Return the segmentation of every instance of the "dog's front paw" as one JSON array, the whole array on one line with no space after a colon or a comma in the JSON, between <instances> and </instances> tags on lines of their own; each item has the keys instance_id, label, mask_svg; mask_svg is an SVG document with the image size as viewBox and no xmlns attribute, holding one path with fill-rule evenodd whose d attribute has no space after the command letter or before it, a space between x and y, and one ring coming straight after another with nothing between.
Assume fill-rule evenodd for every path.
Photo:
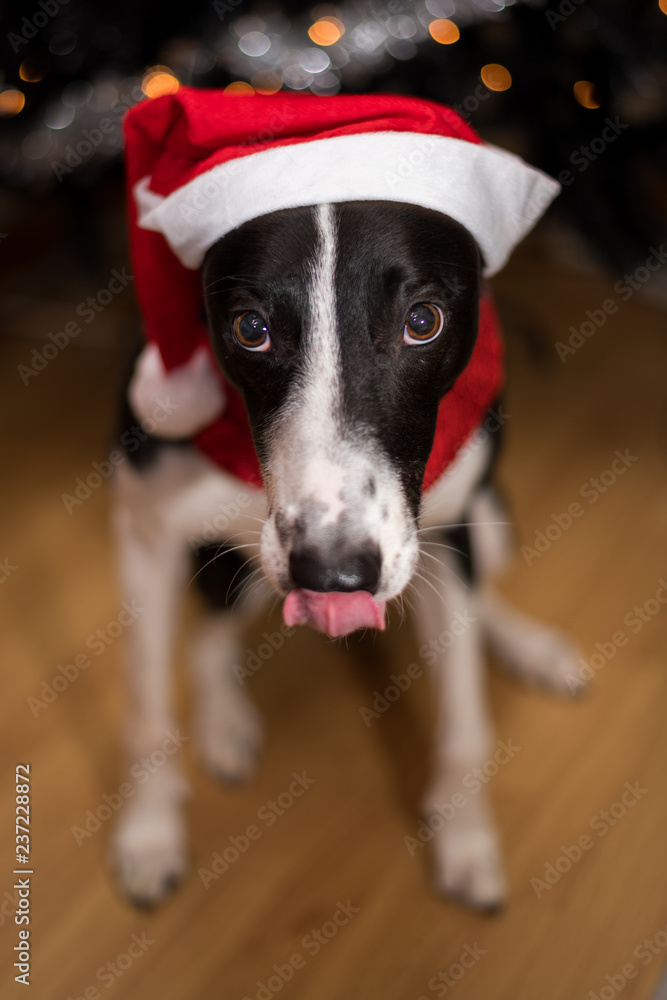
<instances>
[{"instance_id":1,"label":"dog's front paw","mask_svg":"<svg viewBox=\"0 0 667 1000\"><path fill-rule=\"evenodd\" d=\"M506 624L505 628L495 630L492 639L493 650L502 664L511 672L530 685L560 694L576 695L582 692L586 684L581 668L584 661L578 649L565 633L527 618L517 618Z\"/></svg>"},{"instance_id":2,"label":"dog's front paw","mask_svg":"<svg viewBox=\"0 0 667 1000\"><path fill-rule=\"evenodd\" d=\"M263 728L260 714L252 702L241 692L230 688L229 692L216 701L201 713L196 729L198 754L206 769L217 779L234 782L245 782L254 774L257 760L263 744Z\"/></svg>"},{"instance_id":3,"label":"dog's front paw","mask_svg":"<svg viewBox=\"0 0 667 1000\"><path fill-rule=\"evenodd\" d=\"M497 836L493 827L483 824L471 824L453 821L436 831L431 847L436 891L468 906L489 912L496 912L506 904L507 888Z\"/></svg>"},{"instance_id":4,"label":"dog's front paw","mask_svg":"<svg viewBox=\"0 0 667 1000\"><path fill-rule=\"evenodd\" d=\"M141 797L125 803L111 842L111 863L121 889L136 905L149 907L158 903L174 889L186 873L188 865L187 837L182 812L178 802L149 800Z\"/></svg>"},{"instance_id":5,"label":"dog's front paw","mask_svg":"<svg viewBox=\"0 0 667 1000\"><path fill-rule=\"evenodd\" d=\"M584 661L575 645L567 635L558 630L538 625L528 628L521 641L513 648L514 670L528 683L558 694L578 695L586 687L586 680L581 677L581 665Z\"/></svg>"}]
</instances>

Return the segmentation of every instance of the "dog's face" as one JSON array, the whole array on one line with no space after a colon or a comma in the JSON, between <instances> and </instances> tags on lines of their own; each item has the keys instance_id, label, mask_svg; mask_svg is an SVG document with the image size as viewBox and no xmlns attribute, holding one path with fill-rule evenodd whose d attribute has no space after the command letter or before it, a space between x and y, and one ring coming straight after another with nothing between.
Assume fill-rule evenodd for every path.
<instances>
[{"instance_id":1,"label":"dog's face","mask_svg":"<svg viewBox=\"0 0 667 1000\"><path fill-rule=\"evenodd\" d=\"M423 474L433 441L438 404L468 362L477 334L480 257L475 241L461 225L441 214L410 205L362 202L280 211L250 222L222 238L207 254L203 272L206 305L214 350L226 375L239 389L245 400L268 494L269 515L262 534L261 559L266 574L279 592L299 591L324 594L369 592L377 606L402 592L414 572L417 556L417 526ZM364 609L349 613L360 624L375 624Z\"/></svg>"}]
</instances>

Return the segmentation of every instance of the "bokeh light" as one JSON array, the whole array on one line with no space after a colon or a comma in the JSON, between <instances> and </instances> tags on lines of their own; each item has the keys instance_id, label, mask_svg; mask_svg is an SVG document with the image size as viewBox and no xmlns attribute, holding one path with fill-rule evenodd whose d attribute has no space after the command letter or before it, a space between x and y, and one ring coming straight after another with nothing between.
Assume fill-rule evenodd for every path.
<instances>
[{"instance_id":1,"label":"bokeh light","mask_svg":"<svg viewBox=\"0 0 667 1000\"><path fill-rule=\"evenodd\" d=\"M505 67L499 64L488 64L481 68L480 74L482 81L487 88L493 91L500 92L507 90L511 87L512 81L511 75Z\"/></svg>"},{"instance_id":2,"label":"bokeh light","mask_svg":"<svg viewBox=\"0 0 667 1000\"><path fill-rule=\"evenodd\" d=\"M341 20L332 16L326 16L319 19L309 28L308 33L311 40L317 44L327 46L338 42L345 32L345 28Z\"/></svg>"},{"instance_id":3,"label":"bokeh light","mask_svg":"<svg viewBox=\"0 0 667 1000\"><path fill-rule=\"evenodd\" d=\"M8 89L0 92L0 117L12 117L20 113L25 104L25 99L24 95L21 91L14 89Z\"/></svg>"},{"instance_id":4,"label":"bokeh light","mask_svg":"<svg viewBox=\"0 0 667 1000\"><path fill-rule=\"evenodd\" d=\"M452 44L459 40L460 34L459 30L456 24L448 19L440 18L431 22L429 26L429 31L432 38L440 44L447 45Z\"/></svg>"},{"instance_id":5,"label":"bokeh light","mask_svg":"<svg viewBox=\"0 0 667 1000\"><path fill-rule=\"evenodd\" d=\"M144 94L150 98L154 98L177 92L180 86L178 79L168 67L160 66L156 66L147 70L143 78L141 87Z\"/></svg>"},{"instance_id":6,"label":"bokeh light","mask_svg":"<svg viewBox=\"0 0 667 1000\"><path fill-rule=\"evenodd\" d=\"M264 95L271 95L276 93L282 89L282 80L280 76L273 72L268 71L253 75L251 82L252 86L257 94Z\"/></svg>"},{"instance_id":7,"label":"bokeh light","mask_svg":"<svg viewBox=\"0 0 667 1000\"><path fill-rule=\"evenodd\" d=\"M49 66L47 61L43 58L31 56L24 59L21 64L19 70L19 75L21 80L27 82L38 82L42 80L48 72Z\"/></svg>"},{"instance_id":8,"label":"bokeh light","mask_svg":"<svg viewBox=\"0 0 667 1000\"><path fill-rule=\"evenodd\" d=\"M245 81L235 81L224 87L224 93L226 94L238 96L253 96L255 93L255 88Z\"/></svg>"},{"instance_id":9,"label":"bokeh light","mask_svg":"<svg viewBox=\"0 0 667 1000\"><path fill-rule=\"evenodd\" d=\"M600 107L600 101L596 86L590 81L582 80L575 83L573 89L575 100L583 107L589 109L596 109Z\"/></svg>"}]
</instances>

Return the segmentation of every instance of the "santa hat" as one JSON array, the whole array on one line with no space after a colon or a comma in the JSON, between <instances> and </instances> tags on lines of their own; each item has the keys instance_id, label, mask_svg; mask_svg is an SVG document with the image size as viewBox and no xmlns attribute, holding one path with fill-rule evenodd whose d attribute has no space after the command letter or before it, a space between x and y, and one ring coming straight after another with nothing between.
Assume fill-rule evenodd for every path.
<instances>
[{"instance_id":1,"label":"santa hat","mask_svg":"<svg viewBox=\"0 0 667 1000\"><path fill-rule=\"evenodd\" d=\"M413 97L378 95L322 97L281 93L271 96L231 96L219 91L183 87L175 94L148 100L130 110L125 119L127 173L130 191L131 237L137 290L148 340L155 345L139 363L130 394L139 416L149 416L161 393L170 395L174 415L157 430L168 436L191 436L216 420L230 404L230 393L209 361L207 332L201 321L202 293L198 271L209 248L222 236L248 221L275 210L327 203L367 200L405 202L450 215L473 235L483 254L486 275L494 275L558 193L559 184L513 155L483 142L454 110Z\"/></svg>"}]
</instances>

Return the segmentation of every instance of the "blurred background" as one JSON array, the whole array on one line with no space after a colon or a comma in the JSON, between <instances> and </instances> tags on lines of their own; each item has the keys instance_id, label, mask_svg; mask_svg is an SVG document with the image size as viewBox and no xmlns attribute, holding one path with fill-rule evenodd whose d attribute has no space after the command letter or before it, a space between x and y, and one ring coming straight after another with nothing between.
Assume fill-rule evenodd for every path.
<instances>
[{"instance_id":1,"label":"blurred background","mask_svg":"<svg viewBox=\"0 0 667 1000\"><path fill-rule=\"evenodd\" d=\"M3 645L0 910L1 995L17 996L14 858L15 763L30 763L32 824L31 981L39 1000L105 996L202 1000L269 997L422 1000L455 991L459 998L665 998L659 983L667 955L667 825L665 696L667 488L667 251L667 0L354 0L333 4L192 0L187 4L26 0L2 5L0 16L0 380L4 417L0 611ZM223 88L252 97L282 89L328 95L366 91L412 94L453 105L486 140L512 150L561 181L562 194L493 284L507 339L506 440L498 474L516 523L519 547L502 589L526 610L568 630L579 642L592 691L572 704L529 691L492 669L490 694L499 737L523 748L491 785L509 866L510 906L492 920L436 899L429 891L427 857L406 851L426 773L432 714L425 677L369 725L361 711L419 656L410 625L342 647L302 631L263 658L265 621L247 635L247 652L263 662L249 685L268 722L267 752L256 778L246 789L220 788L196 770L189 747L183 749L195 791L190 806L194 871L182 890L154 914L134 911L117 893L105 867L110 822L103 808L123 780L118 735L122 717L120 599L114 576L107 469L121 384L140 336L125 231L122 118L126 108L183 86ZM248 852L208 885L196 874L305 768L316 783ZM303 941L350 899L355 915L316 951ZM75 668L100 629L107 638L87 669ZM647 789L632 808L619 805L627 782ZM573 863L571 845L591 831L595 847ZM178 675L183 732L189 733L188 692ZM297 952L305 961L286 982L277 971ZM633 456L622 476L610 470L617 451ZM571 503L581 503L585 513L563 529ZM479 958L469 967L458 960L477 945Z\"/></svg>"}]
</instances>

